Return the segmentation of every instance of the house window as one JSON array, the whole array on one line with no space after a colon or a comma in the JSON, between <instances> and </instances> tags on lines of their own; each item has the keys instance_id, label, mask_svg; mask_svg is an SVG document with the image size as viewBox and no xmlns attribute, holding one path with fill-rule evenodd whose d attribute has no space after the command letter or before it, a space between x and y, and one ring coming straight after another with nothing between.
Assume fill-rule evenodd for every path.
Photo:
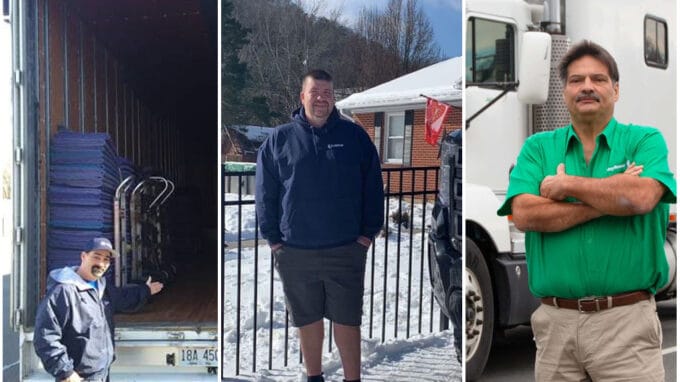
<instances>
[{"instance_id":1,"label":"house window","mask_svg":"<svg viewBox=\"0 0 680 382\"><path fill-rule=\"evenodd\" d=\"M667 29L667 25L665 21L659 18L647 15L644 20L644 51L645 61L648 66L666 69L668 65L667 37L668 33Z\"/></svg>"},{"instance_id":2,"label":"house window","mask_svg":"<svg viewBox=\"0 0 680 382\"><path fill-rule=\"evenodd\" d=\"M403 149L404 145L405 117L405 113L397 113L395 114L387 114L386 118L384 160L385 163L403 163L404 153Z\"/></svg>"},{"instance_id":3,"label":"house window","mask_svg":"<svg viewBox=\"0 0 680 382\"><path fill-rule=\"evenodd\" d=\"M515 78L515 62L514 58L515 52L515 33L512 25L504 23L475 18L469 18L467 25L466 58L466 83L485 83L491 84L502 82L513 82Z\"/></svg>"}]
</instances>

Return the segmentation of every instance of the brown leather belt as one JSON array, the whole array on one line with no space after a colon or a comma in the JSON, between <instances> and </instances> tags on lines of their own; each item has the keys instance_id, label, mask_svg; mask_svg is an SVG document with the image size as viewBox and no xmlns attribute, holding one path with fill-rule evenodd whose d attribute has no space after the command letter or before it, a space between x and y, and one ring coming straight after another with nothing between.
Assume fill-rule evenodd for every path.
<instances>
[{"instance_id":1,"label":"brown leather belt","mask_svg":"<svg viewBox=\"0 0 680 382\"><path fill-rule=\"evenodd\" d=\"M579 299L567 299L555 297L542 297L540 301L544 304L560 308L573 309L582 312L594 312L615 307L633 304L650 298L650 293L646 291L635 291L611 296L599 297L587 297Z\"/></svg>"}]
</instances>

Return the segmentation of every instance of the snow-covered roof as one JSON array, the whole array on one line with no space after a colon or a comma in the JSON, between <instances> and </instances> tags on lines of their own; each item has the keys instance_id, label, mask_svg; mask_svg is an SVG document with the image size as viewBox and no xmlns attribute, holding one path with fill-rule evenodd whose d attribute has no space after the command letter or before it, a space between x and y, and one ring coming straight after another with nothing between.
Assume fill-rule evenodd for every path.
<instances>
[{"instance_id":1,"label":"snow-covered roof","mask_svg":"<svg viewBox=\"0 0 680 382\"><path fill-rule=\"evenodd\" d=\"M345 114L394 110L410 108L425 108L426 99L421 94L455 106L460 106L462 97L461 82L462 70L461 57L454 57L400 77L362 92L354 94L336 103L336 107Z\"/></svg>"},{"instance_id":2,"label":"snow-covered roof","mask_svg":"<svg viewBox=\"0 0 680 382\"><path fill-rule=\"evenodd\" d=\"M231 126L226 127L241 133L248 138L248 140L260 143L264 141L273 130L273 129L269 127L265 127L248 125L235 125Z\"/></svg>"}]
</instances>

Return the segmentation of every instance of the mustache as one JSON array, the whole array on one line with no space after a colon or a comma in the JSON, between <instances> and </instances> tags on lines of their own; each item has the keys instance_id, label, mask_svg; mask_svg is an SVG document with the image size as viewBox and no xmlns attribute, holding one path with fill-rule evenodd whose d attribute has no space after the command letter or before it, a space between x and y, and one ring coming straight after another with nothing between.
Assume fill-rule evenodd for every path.
<instances>
[{"instance_id":1,"label":"mustache","mask_svg":"<svg viewBox=\"0 0 680 382\"><path fill-rule=\"evenodd\" d=\"M580 92L576 97L576 102L579 102L586 99L589 100L594 100L598 102L600 102L600 96L594 93L590 93Z\"/></svg>"},{"instance_id":2,"label":"mustache","mask_svg":"<svg viewBox=\"0 0 680 382\"><path fill-rule=\"evenodd\" d=\"M105 269L99 266L92 266L91 271L93 274L104 273L105 271Z\"/></svg>"}]
</instances>

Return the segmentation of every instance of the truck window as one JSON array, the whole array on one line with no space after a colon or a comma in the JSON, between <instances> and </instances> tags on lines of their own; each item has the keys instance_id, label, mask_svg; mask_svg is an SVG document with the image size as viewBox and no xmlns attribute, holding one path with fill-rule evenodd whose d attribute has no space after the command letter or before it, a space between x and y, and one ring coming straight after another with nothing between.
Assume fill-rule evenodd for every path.
<instances>
[{"instance_id":1,"label":"truck window","mask_svg":"<svg viewBox=\"0 0 680 382\"><path fill-rule=\"evenodd\" d=\"M667 25L665 21L657 17L646 15L644 21L644 51L645 61L648 66L666 69L668 64L667 38L668 30Z\"/></svg>"},{"instance_id":2,"label":"truck window","mask_svg":"<svg viewBox=\"0 0 680 382\"><path fill-rule=\"evenodd\" d=\"M466 82L475 83L513 82L515 78L515 64L514 60L515 48L515 34L513 26L505 23L475 18L469 18L467 28L466 55Z\"/></svg>"}]
</instances>

